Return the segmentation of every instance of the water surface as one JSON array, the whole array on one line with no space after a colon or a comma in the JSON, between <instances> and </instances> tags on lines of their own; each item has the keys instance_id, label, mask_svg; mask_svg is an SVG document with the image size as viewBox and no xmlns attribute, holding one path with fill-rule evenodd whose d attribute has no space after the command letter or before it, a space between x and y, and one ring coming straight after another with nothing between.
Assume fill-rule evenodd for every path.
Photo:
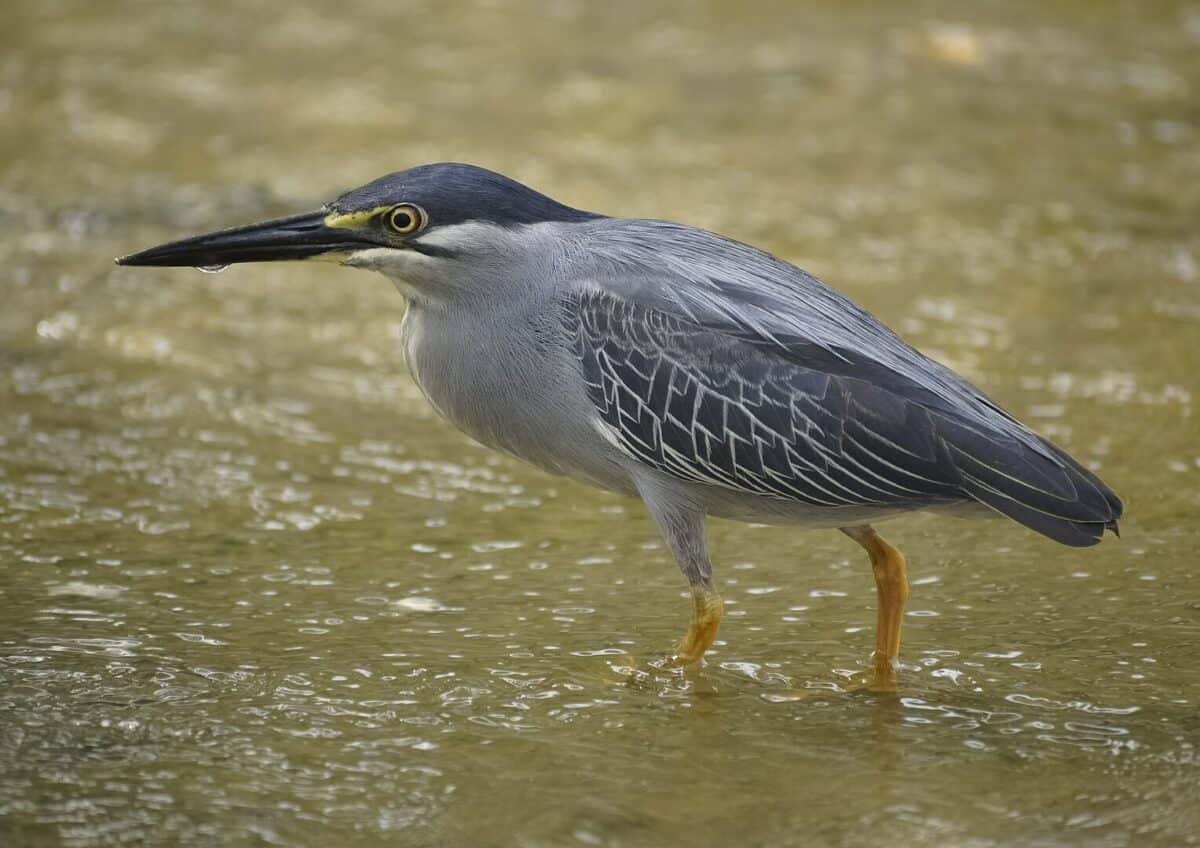
<instances>
[{"instance_id":1,"label":"water surface","mask_svg":"<svg viewBox=\"0 0 1200 848\"><path fill-rule=\"evenodd\" d=\"M1200 818L1199 427L1194 414L1200 369L1200 5L1167 3L853 4L346 2L318 9L271 3L41 2L12 13L0 42L0 772L0 833L5 844L364 845L1196 845ZM688 610L683 583L639 504L546 476L477 446L437 421L406 374L395 337L405 304L383 278L324 266L276 265L211 274L112 267L111 257L180 235L304 209L387 171L438 159L472 161L507 172L583 209L684 220L754 242L819 274L1099 471L1127 502L1122 538L1085 551L1061 548L1012 524L915 517L884 526L911 561L902 691L892 698L859 691L872 641L874 591L865 557L840 534L714 522L710 536L730 614L701 672L653 674L631 686L624 668L660 657L678 637Z\"/></svg>"}]
</instances>

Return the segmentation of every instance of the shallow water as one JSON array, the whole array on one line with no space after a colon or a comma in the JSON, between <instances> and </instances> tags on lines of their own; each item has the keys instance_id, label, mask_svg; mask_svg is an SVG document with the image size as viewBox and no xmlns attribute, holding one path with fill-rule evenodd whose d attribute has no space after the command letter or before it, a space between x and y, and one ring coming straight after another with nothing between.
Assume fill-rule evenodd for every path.
<instances>
[{"instance_id":1,"label":"shallow water","mask_svg":"<svg viewBox=\"0 0 1200 848\"><path fill-rule=\"evenodd\" d=\"M796 4L365 3L332 6L46 2L9 14L0 48L0 836L6 844L610 845L1180 845L1200 842L1200 592L1197 588L1200 351L1200 4ZM387 171L430 160L468 160L500 169L585 209L687 220L763 246L819 274L1098 470L1127 502L1121 538L1086 551L1061 548L1011 524L912 517L884 527L911 561L902 691L893 697L860 691L872 639L874 590L862 552L838 534L713 522L711 537L729 615L702 671L628 676L673 645L689 609L682 582L639 504L545 476L475 445L437 421L407 376L394 336L405 305L383 278L307 265L234 268L221 275L112 267L110 257L172 237L306 208Z\"/></svg>"}]
</instances>

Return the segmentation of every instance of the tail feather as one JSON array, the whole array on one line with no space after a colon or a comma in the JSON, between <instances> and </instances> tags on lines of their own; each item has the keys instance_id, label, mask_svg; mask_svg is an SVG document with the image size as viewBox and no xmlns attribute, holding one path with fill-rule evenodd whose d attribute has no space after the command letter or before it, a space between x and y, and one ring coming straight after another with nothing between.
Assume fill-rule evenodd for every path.
<instances>
[{"instance_id":1,"label":"tail feather","mask_svg":"<svg viewBox=\"0 0 1200 848\"><path fill-rule=\"evenodd\" d=\"M1109 523L1115 526L1115 519L1105 523L1068 520L1036 510L964 473L962 486L965 491L977 500L1025 526L1062 544L1077 547L1097 545Z\"/></svg>"},{"instance_id":2,"label":"tail feather","mask_svg":"<svg viewBox=\"0 0 1200 848\"><path fill-rule=\"evenodd\" d=\"M976 500L1037 532L1066 545L1083 547L1097 544L1107 529L1119 535L1118 523L1123 507L1119 497L1096 476L1056 446L1026 430L1011 434L983 434L957 422L942 418L937 428L948 448L951 461L958 471L962 490Z\"/></svg>"}]
</instances>

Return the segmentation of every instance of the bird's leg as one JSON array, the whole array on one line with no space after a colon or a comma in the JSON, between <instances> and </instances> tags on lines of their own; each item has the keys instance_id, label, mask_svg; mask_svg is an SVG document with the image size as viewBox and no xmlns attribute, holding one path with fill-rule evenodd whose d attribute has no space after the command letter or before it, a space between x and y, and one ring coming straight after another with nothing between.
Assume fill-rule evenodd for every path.
<instances>
[{"instance_id":1,"label":"bird's leg","mask_svg":"<svg viewBox=\"0 0 1200 848\"><path fill-rule=\"evenodd\" d=\"M693 605L690 625L673 654L667 662L671 665L685 665L699 661L715 639L724 611L724 605L721 596L708 584L693 584L691 588Z\"/></svg>"},{"instance_id":2,"label":"bird's leg","mask_svg":"<svg viewBox=\"0 0 1200 848\"><path fill-rule=\"evenodd\" d=\"M896 685L894 662L898 657L901 635L901 625L905 602L909 594L905 560L900 551L887 542L869 525L841 528L844 533L856 541L868 552L875 578L878 598L876 643L874 655L874 684L876 688L894 689Z\"/></svg>"},{"instance_id":3,"label":"bird's leg","mask_svg":"<svg viewBox=\"0 0 1200 848\"><path fill-rule=\"evenodd\" d=\"M690 584L692 597L692 614L688 629L667 662L670 666L686 665L699 661L715 639L724 611L723 601L713 585L711 564L707 551L705 537L705 514L702 510L681 502L669 492L653 486L640 486L643 499L669 547L680 569Z\"/></svg>"}]
</instances>

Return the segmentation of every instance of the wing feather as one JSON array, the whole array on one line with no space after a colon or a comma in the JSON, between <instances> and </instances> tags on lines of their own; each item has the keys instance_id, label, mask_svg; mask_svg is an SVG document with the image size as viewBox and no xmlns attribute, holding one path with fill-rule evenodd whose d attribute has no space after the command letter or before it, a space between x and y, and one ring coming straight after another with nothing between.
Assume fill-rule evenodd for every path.
<instances>
[{"instance_id":1,"label":"wing feather","mask_svg":"<svg viewBox=\"0 0 1200 848\"><path fill-rule=\"evenodd\" d=\"M1060 542L1073 545L1094 544L1106 528L1115 530L1121 501L1093 475L1053 445L1032 433L952 372L921 356L851 303L848 314L832 307L849 303L797 269L766 259L791 270L790 280L825 292L789 317L757 292L749 317L736 308L728 285L690 279L678 285L590 285L576 292L566 312L590 396L601 417L630 456L682 479L823 507L841 506L910 508L976 500ZM797 335L814 317L833 323L804 337ZM869 332L872 343L855 346Z\"/></svg>"},{"instance_id":2,"label":"wing feather","mask_svg":"<svg viewBox=\"0 0 1200 848\"><path fill-rule=\"evenodd\" d=\"M643 462L681 478L816 506L918 506L959 499L952 469L945 465L931 474L928 462L898 481L894 465L876 463L844 434L861 417L904 416L906 401L852 381L798 366L786 358L770 355L742 340L690 325L685 319L655 313L608 294L582 294L574 305L576 344L591 400L624 449ZM919 437L899 453L927 454L931 448Z\"/></svg>"}]
</instances>

